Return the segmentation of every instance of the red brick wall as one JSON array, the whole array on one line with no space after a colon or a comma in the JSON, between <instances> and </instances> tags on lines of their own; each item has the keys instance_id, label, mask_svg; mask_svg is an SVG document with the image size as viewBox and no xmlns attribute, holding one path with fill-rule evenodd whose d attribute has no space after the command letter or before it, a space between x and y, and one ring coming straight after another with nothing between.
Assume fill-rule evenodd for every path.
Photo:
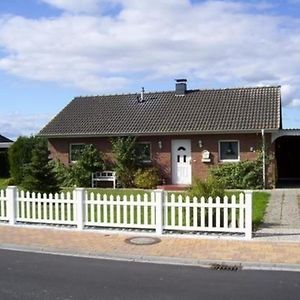
<instances>
[{"instance_id":1,"label":"red brick wall","mask_svg":"<svg viewBox=\"0 0 300 300\"><path fill-rule=\"evenodd\" d=\"M203 135L181 136L151 136L139 137L137 141L146 141L151 143L151 148L153 165L157 166L161 171L163 177L166 184L172 184L171 161L171 145L172 139L191 139L192 156L191 160L192 168L192 176L203 179L207 177L210 168L219 164L219 145L218 140L238 140L240 143L240 160L254 160L258 154L254 150L259 150L262 143L262 138L260 134L223 134L221 135L217 134L215 135ZM111 152L111 146L109 138L72 138L68 139L49 139L49 149L53 158L58 159L62 162L67 165L69 164L69 145L73 143L80 143L93 144L101 151L105 154L106 159L113 160L113 156ZM201 162L203 150L208 150L211 155L211 162L208 163ZM271 165L268 170L268 182L272 184L274 170L273 165ZM274 146L270 144L271 140L271 136L266 133L266 142L271 152L274 151ZM158 144L160 140L162 143L162 149L159 149ZM202 148L199 147L199 140L202 140ZM249 151L252 147L254 151Z\"/></svg>"}]
</instances>

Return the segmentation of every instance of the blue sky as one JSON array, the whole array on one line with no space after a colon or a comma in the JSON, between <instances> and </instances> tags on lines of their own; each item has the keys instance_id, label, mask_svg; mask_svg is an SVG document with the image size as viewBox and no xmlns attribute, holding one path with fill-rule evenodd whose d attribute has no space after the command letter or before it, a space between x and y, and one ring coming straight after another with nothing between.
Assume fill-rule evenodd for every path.
<instances>
[{"instance_id":1,"label":"blue sky","mask_svg":"<svg viewBox=\"0 0 300 300\"><path fill-rule=\"evenodd\" d=\"M135 92L139 91L143 85L147 91L168 90L174 89L174 78L188 78L188 88L217 88L243 86L282 85L283 123L284 128L300 128L300 0L272 1L249 1L123 0L0 0L0 133L14 139L20 135L35 134L75 96Z\"/></svg>"}]
</instances>

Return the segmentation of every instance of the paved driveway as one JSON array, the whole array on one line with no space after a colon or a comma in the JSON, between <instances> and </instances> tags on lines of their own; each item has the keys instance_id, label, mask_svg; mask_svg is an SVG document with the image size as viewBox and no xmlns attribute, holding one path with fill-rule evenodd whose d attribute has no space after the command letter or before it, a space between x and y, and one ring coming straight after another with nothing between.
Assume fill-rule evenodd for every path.
<instances>
[{"instance_id":1,"label":"paved driveway","mask_svg":"<svg viewBox=\"0 0 300 300\"><path fill-rule=\"evenodd\" d=\"M260 230L256 232L256 237L260 239L277 240L300 241L300 189L276 189L271 192L271 198L267 210L264 223Z\"/></svg>"}]
</instances>

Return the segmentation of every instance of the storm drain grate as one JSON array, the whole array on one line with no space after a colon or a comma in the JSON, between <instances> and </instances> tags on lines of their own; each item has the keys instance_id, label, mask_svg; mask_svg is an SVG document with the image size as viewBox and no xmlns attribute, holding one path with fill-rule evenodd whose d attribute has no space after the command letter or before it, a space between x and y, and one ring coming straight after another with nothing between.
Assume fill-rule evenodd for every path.
<instances>
[{"instance_id":1,"label":"storm drain grate","mask_svg":"<svg viewBox=\"0 0 300 300\"><path fill-rule=\"evenodd\" d=\"M151 237L147 237L139 236L141 237L137 237L127 238L125 241L126 243L136 245L152 245L160 242L162 241L158 238Z\"/></svg>"},{"instance_id":2,"label":"storm drain grate","mask_svg":"<svg viewBox=\"0 0 300 300\"><path fill-rule=\"evenodd\" d=\"M211 269L215 270L226 271L238 271L242 269L242 266L240 265L235 265L219 264L211 264Z\"/></svg>"}]
</instances>

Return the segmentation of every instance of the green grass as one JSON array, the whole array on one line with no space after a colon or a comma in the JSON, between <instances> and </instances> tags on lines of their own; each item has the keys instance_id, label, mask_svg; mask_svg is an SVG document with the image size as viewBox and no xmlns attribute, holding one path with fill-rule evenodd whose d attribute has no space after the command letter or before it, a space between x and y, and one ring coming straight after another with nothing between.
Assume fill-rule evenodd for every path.
<instances>
[{"instance_id":1,"label":"green grass","mask_svg":"<svg viewBox=\"0 0 300 300\"><path fill-rule=\"evenodd\" d=\"M263 221L264 216L266 211L266 208L270 198L270 194L266 192L253 192L253 197L252 214L252 221L254 230L257 230L259 226Z\"/></svg>"},{"instance_id":2,"label":"green grass","mask_svg":"<svg viewBox=\"0 0 300 300\"><path fill-rule=\"evenodd\" d=\"M270 196L270 194L266 192L262 192L253 192L253 206L252 210L253 218L252 216L254 230L256 230L262 222L263 220L266 209ZM146 192L149 196L150 192L149 190L135 189L112 189L91 188L87 189L89 193L93 192L96 194L98 193L103 194L107 194L108 196L113 195L113 196L120 195L121 197L125 195L128 197L132 195L136 196L138 194L144 195ZM238 197L240 191L229 191L225 193L229 197L234 194ZM6 178L0 178L0 189L6 188L5 182ZM170 192L170 194L175 194L176 196L180 195L184 196L188 194L185 192ZM64 188L62 192L72 191L72 188ZM143 215L143 209L142 212ZM150 209L149 212L150 214Z\"/></svg>"},{"instance_id":3,"label":"green grass","mask_svg":"<svg viewBox=\"0 0 300 300\"><path fill-rule=\"evenodd\" d=\"M263 221L267 205L269 201L270 195L269 193L261 191L257 192L253 192L253 200L252 213L253 227L255 231ZM95 194L99 193L101 194L114 195L114 196L118 195L122 196L125 195L127 196L140 194L142 195L146 193L149 194L150 192L149 190L135 189L107 189L93 188L88 189L89 193L94 192ZM230 197L235 194L237 198L241 191L227 191L226 194L229 198ZM171 194L175 194L176 196L180 195L184 196L188 193L184 191L182 192L168 192ZM70 191L70 189L67 190Z\"/></svg>"},{"instance_id":4,"label":"green grass","mask_svg":"<svg viewBox=\"0 0 300 300\"><path fill-rule=\"evenodd\" d=\"M0 189L2 189L6 188L7 184L6 186L6 182L7 178L0 178Z\"/></svg>"}]
</instances>

